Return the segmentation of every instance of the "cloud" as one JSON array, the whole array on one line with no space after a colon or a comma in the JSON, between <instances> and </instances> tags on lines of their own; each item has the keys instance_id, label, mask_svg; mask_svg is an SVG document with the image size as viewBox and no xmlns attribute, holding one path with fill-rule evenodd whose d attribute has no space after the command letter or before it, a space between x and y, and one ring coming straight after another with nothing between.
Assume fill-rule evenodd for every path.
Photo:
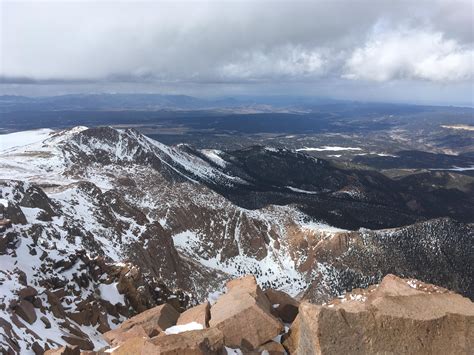
<instances>
[{"instance_id":1,"label":"cloud","mask_svg":"<svg viewBox=\"0 0 474 355\"><path fill-rule=\"evenodd\" d=\"M459 44L456 40L448 39L440 32L431 31L424 29L404 29L381 31L377 31L371 35L363 46L355 49L349 57L345 65L344 77L355 80L389 81L395 79L415 79L445 82L454 81L472 80L474 73L474 52L472 48Z\"/></svg>"},{"instance_id":2,"label":"cloud","mask_svg":"<svg viewBox=\"0 0 474 355\"><path fill-rule=\"evenodd\" d=\"M262 90L282 93L285 89L305 93L308 82L321 88L332 81L354 92L354 83L384 83L396 80L409 80L450 85L472 81L472 59L474 44L472 2L468 0L398 0L347 0L329 1L251 0L230 1L224 0L172 1L82 0L22 1L0 0L0 89L8 92L8 85L56 85L57 91L62 82L84 86L90 83L91 91L106 86L117 87L119 83L138 84L180 88L219 84L222 92L241 84L240 91L245 92L245 85L266 85ZM299 89L293 83L302 83Z\"/></svg>"},{"instance_id":3,"label":"cloud","mask_svg":"<svg viewBox=\"0 0 474 355\"><path fill-rule=\"evenodd\" d=\"M316 78L322 76L328 68L328 62L323 53L317 49L312 50L299 46L287 46L289 45L262 52L262 50L242 53L238 54L236 58L230 62L222 65L218 70L218 74L224 79L256 80L287 79L299 79Z\"/></svg>"}]
</instances>

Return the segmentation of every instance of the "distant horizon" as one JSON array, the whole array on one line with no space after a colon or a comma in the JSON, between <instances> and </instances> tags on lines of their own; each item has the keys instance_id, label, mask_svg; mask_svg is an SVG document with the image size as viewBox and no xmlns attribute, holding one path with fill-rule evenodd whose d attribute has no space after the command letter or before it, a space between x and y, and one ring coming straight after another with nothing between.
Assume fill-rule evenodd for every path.
<instances>
[{"instance_id":1,"label":"distant horizon","mask_svg":"<svg viewBox=\"0 0 474 355\"><path fill-rule=\"evenodd\" d=\"M308 95L274 94L264 94L254 95L246 94L224 95L199 95L184 93L147 92L143 91L139 92L132 92L93 91L89 92L81 92L53 93L40 95L12 94L0 92L0 97L21 97L34 99L35 98L47 98L72 96L117 95L131 96L136 95L153 95L165 97L181 96L204 100L229 100L233 99L238 100L256 100L263 101L266 99L277 99L279 98L289 100L302 100L309 101L314 100L329 101L320 104L326 105L332 100L334 104L341 103L381 104L424 106L445 107L468 108L474 108L474 102L460 102L456 103L444 102L437 102L412 101L373 99L361 99L341 98L328 96ZM260 102L255 105L264 105L269 103ZM299 103L287 103L287 105L296 105Z\"/></svg>"}]
</instances>

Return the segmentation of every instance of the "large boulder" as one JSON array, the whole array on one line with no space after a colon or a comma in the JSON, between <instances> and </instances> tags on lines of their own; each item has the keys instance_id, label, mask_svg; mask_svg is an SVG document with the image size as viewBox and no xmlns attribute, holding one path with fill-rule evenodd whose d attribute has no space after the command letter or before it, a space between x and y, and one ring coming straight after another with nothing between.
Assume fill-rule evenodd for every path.
<instances>
[{"instance_id":1,"label":"large boulder","mask_svg":"<svg viewBox=\"0 0 474 355\"><path fill-rule=\"evenodd\" d=\"M382 281L380 285L363 290L356 290L348 294L342 299L338 299L322 306L315 305L304 302L300 306L298 315L291 327L289 335L283 343L290 353L307 354L376 354L384 353L425 354L468 354L474 347L474 304L468 299L442 288L411 279L407 280L388 274Z\"/></svg>"},{"instance_id":2,"label":"large boulder","mask_svg":"<svg viewBox=\"0 0 474 355\"><path fill-rule=\"evenodd\" d=\"M270 342L264 344L260 346L258 350L258 354L275 355L285 355L286 353L285 349L282 344L279 343L274 341L270 341Z\"/></svg>"},{"instance_id":3,"label":"large boulder","mask_svg":"<svg viewBox=\"0 0 474 355\"><path fill-rule=\"evenodd\" d=\"M132 338L141 338L145 339L150 338L144 328L141 325L137 325L127 330L125 330L118 328L103 334L103 337L110 345L115 346L122 344Z\"/></svg>"},{"instance_id":4,"label":"large boulder","mask_svg":"<svg viewBox=\"0 0 474 355\"><path fill-rule=\"evenodd\" d=\"M67 346L65 346L55 349L48 350L44 352L44 355L80 355L81 351L80 351L79 347L75 346L71 347Z\"/></svg>"},{"instance_id":5,"label":"large boulder","mask_svg":"<svg viewBox=\"0 0 474 355\"><path fill-rule=\"evenodd\" d=\"M21 299L26 299L30 301L35 297L38 293L36 289L30 286L26 286L18 291L18 297Z\"/></svg>"},{"instance_id":6,"label":"large boulder","mask_svg":"<svg viewBox=\"0 0 474 355\"><path fill-rule=\"evenodd\" d=\"M208 301L204 303L199 305L191 308L181 314L177 322L177 325L182 325L194 322L201 324L205 328L209 327L210 311L210 305Z\"/></svg>"},{"instance_id":7,"label":"large boulder","mask_svg":"<svg viewBox=\"0 0 474 355\"><path fill-rule=\"evenodd\" d=\"M124 337L122 333L127 332L133 328L138 326L142 328L146 335L150 337L157 335L161 332L172 326L176 325L179 315L175 308L168 304L164 304L143 312L123 322L118 328L103 334L104 339L111 344L113 344L117 342L116 338Z\"/></svg>"},{"instance_id":8,"label":"large boulder","mask_svg":"<svg viewBox=\"0 0 474 355\"><path fill-rule=\"evenodd\" d=\"M261 345L269 341L278 335L283 331L283 324L271 314L271 305L267 298L256 282L254 276L249 276L230 281L227 285L227 293L219 297L217 301L211 308L211 317L209 325L223 331L225 345L231 348L239 348L245 350L255 350Z\"/></svg>"},{"instance_id":9,"label":"large boulder","mask_svg":"<svg viewBox=\"0 0 474 355\"><path fill-rule=\"evenodd\" d=\"M269 300L272 305L273 311L283 322L288 323L293 322L296 317L298 313L299 302L284 292L282 291L271 289L265 290L265 294Z\"/></svg>"},{"instance_id":10,"label":"large boulder","mask_svg":"<svg viewBox=\"0 0 474 355\"><path fill-rule=\"evenodd\" d=\"M22 300L16 305L15 309L15 313L26 321L30 324L32 324L36 321L37 317L35 309L32 303L26 300Z\"/></svg>"},{"instance_id":11,"label":"large boulder","mask_svg":"<svg viewBox=\"0 0 474 355\"><path fill-rule=\"evenodd\" d=\"M149 339L141 337L134 337L127 340L119 346L107 352L117 355L142 354L173 355L178 355L182 354L189 355L217 355L224 354L224 348L223 335L218 329L208 328L208 329L188 331L182 333L169 335L160 335Z\"/></svg>"}]
</instances>

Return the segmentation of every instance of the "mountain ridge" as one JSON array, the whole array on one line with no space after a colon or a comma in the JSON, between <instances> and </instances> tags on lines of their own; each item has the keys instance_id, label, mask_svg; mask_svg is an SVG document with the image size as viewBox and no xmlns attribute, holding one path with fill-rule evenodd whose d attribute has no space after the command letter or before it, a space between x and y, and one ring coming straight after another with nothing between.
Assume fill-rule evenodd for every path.
<instances>
[{"instance_id":1,"label":"mountain ridge","mask_svg":"<svg viewBox=\"0 0 474 355\"><path fill-rule=\"evenodd\" d=\"M421 218L417 224L374 230L344 227L306 213L303 203L318 201L322 193L343 195L336 202L348 211L370 205L370 195L352 196L344 186L384 186L377 182L378 175L348 172L332 166L329 162L286 150L277 150L261 147L231 152L197 150L185 145L171 147L152 140L133 130L119 130L107 127L90 129L82 127L50 134L24 147L13 147L0 152L0 197L2 213L12 223L1 234L0 259L5 265L1 287L9 290L3 300L0 317L17 322L14 330L21 349L29 349L37 339L28 335L29 329L47 333L54 328L71 335L86 348L100 346L100 331L111 328L131 315L162 303L170 302L183 309L206 299L222 289L225 280L252 273L263 288L274 288L317 302L324 302L346 291L379 282L385 273L397 273L437 283L472 297L473 272L468 267L473 246L472 225L447 218L437 219ZM18 292L30 286L37 291L26 310L37 315L31 326L18 319L18 314L26 314L18 307ZM265 202L260 208L247 209L231 199L243 191L254 197L256 205ZM313 182L301 172L306 168L315 169L306 175L321 174L321 179ZM67 339L55 337L50 346L67 343L72 339L68 334ZM100 323L91 324L88 317L101 314ZM294 186L288 185L286 175L294 171ZM42 325L41 317L46 317L53 328ZM381 215L373 203L373 219ZM259 166L268 159L270 166ZM324 186L331 186L333 190L323 191ZM315 209L321 210L323 205L313 205ZM11 180L12 175L23 181ZM336 181L329 180L333 173Z\"/></svg>"}]
</instances>

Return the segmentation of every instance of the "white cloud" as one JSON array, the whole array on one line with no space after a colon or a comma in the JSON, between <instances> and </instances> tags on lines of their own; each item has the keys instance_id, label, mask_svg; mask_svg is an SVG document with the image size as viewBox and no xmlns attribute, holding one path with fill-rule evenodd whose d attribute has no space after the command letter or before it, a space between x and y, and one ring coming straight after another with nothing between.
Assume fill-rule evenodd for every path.
<instances>
[{"instance_id":1,"label":"white cloud","mask_svg":"<svg viewBox=\"0 0 474 355\"><path fill-rule=\"evenodd\" d=\"M327 62L322 53L317 50L308 50L301 46L290 46L288 45L268 51L259 50L237 54L235 59L221 66L218 71L221 77L225 79L246 79L253 80L287 78L314 78L323 74L327 68Z\"/></svg>"},{"instance_id":2,"label":"white cloud","mask_svg":"<svg viewBox=\"0 0 474 355\"><path fill-rule=\"evenodd\" d=\"M360 80L386 81L394 79L417 79L435 81L456 81L471 80L474 75L473 49L463 46L453 39L446 39L442 33L423 29L401 29L397 30L381 31L374 32L363 46L354 50L346 61L344 77L351 79Z\"/></svg>"}]
</instances>

